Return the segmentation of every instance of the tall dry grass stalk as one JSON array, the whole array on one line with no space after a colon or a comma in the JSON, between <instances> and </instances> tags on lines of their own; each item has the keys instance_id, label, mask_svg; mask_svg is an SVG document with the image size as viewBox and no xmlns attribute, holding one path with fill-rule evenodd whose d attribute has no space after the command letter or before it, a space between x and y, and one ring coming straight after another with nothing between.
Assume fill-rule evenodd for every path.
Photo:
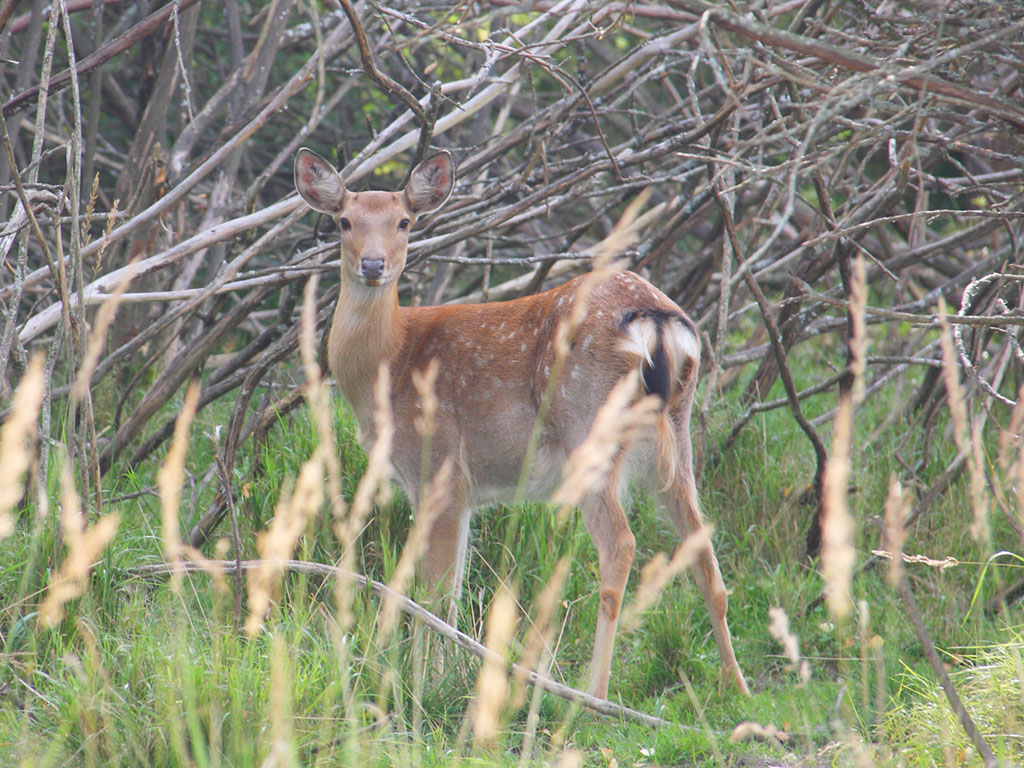
<instances>
[{"instance_id":1,"label":"tall dry grass stalk","mask_svg":"<svg viewBox=\"0 0 1024 768\"><path fill-rule=\"evenodd\" d=\"M1003 469L1007 469L1018 455L1018 450L1024 447L1024 384L1022 384L1017 393L1016 403L1011 413L1010 421L1006 429L1000 430L999 439L999 464Z\"/></svg>"},{"instance_id":2,"label":"tall dry grass stalk","mask_svg":"<svg viewBox=\"0 0 1024 768\"><path fill-rule=\"evenodd\" d=\"M701 553L710 550L714 527L703 523L700 528L689 535L680 544L670 559L663 552L659 552L646 563L641 572L640 583L637 589L635 600L623 610L619 624L625 632L634 631L642 624L644 614L658 602L664 590L673 579L696 562Z\"/></svg>"},{"instance_id":3,"label":"tall dry grass stalk","mask_svg":"<svg viewBox=\"0 0 1024 768\"><path fill-rule=\"evenodd\" d=\"M59 570L50 581L45 598L39 606L40 621L45 626L53 627L63 619L65 603L86 594L91 570L109 541L113 538L119 524L119 514L112 513L102 517L93 525L88 527L74 486L69 462L65 460L62 476L61 530L67 554Z\"/></svg>"},{"instance_id":4,"label":"tall dry grass stalk","mask_svg":"<svg viewBox=\"0 0 1024 768\"><path fill-rule=\"evenodd\" d=\"M570 560L563 556L556 564L550 577L539 594L533 601L535 608L535 615L529 626L526 648L519 660L519 667L515 680L516 685L512 698L512 708L517 709L525 703L526 693L526 678L528 671L532 670L544 675L538 664L543 654L550 649L553 641L554 629L553 621L560 603L565 581L569 573Z\"/></svg>"},{"instance_id":5,"label":"tall dry grass stalk","mask_svg":"<svg viewBox=\"0 0 1024 768\"><path fill-rule=\"evenodd\" d=\"M485 659L476 681L476 696L474 704L472 725L476 744L489 749L495 746L501 722L501 716L509 696L509 683L505 660L510 642L516 633L517 615L515 600L503 583L496 592L487 619L485 645L498 656L489 656Z\"/></svg>"},{"instance_id":6,"label":"tall dry grass stalk","mask_svg":"<svg viewBox=\"0 0 1024 768\"><path fill-rule=\"evenodd\" d=\"M906 532L904 526L908 505L905 499L901 483L894 475L890 480L890 485L885 506L884 517L884 545L889 557L889 566L887 572L887 582L895 588L899 585L903 576L903 548L906 538Z\"/></svg>"},{"instance_id":7,"label":"tall dry grass stalk","mask_svg":"<svg viewBox=\"0 0 1024 768\"><path fill-rule=\"evenodd\" d=\"M1017 459L1013 467L1012 476L1015 488L1016 505L1018 520L1021 530L1024 530L1024 443L1018 448ZM1024 534L1022 534L1021 547L1024 552ZM1020 403L1024 403L1024 396L1021 397Z\"/></svg>"},{"instance_id":8,"label":"tall dry grass stalk","mask_svg":"<svg viewBox=\"0 0 1024 768\"><path fill-rule=\"evenodd\" d=\"M176 418L172 441L165 460L157 473L157 484L161 503L162 537L165 559L172 567L171 585L176 592L180 589L183 571L182 567L184 545L181 539L178 520L184 477L185 458L187 454L190 428L196 413L200 391L199 381L193 378L186 392L181 410Z\"/></svg>"},{"instance_id":9,"label":"tall dry grass stalk","mask_svg":"<svg viewBox=\"0 0 1024 768\"><path fill-rule=\"evenodd\" d=\"M136 275L134 269L136 261L129 263L129 269L118 283L110 297L103 302L96 314L87 343L86 351L71 389L71 396L74 401L81 402L88 394L91 378L106 343L107 332L114 319L123 297Z\"/></svg>"},{"instance_id":10,"label":"tall dry grass stalk","mask_svg":"<svg viewBox=\"0 0 1024 768\"><path fill-rule=\"evenodd\" d=\"M768 629L771 636L779 642L783 649L784 656L790 661L791 668L798 669L798 673L802 683L806 683L810 680L811 674L809 665L806 659L802 658L800 653L798 636L791 630L787 613L780 607L774 607L769 609L770 624Z\"/></svg>"},{"instance_id":11,"label":"tall dry grass stalk","mask_svg":"<svg viewBox=\"0 0 1024 768\"><path fill-rule=\"evenodd\" d=\"M436 393L436 383L440 367L439 358L432 358L424 370L413 370L410 377L420 399L418 415L414 418L414 427L421 440L422 450L420 485L427 485L431 462L431 448L433 437L437 429L436 415L439 407L439 402Z\"/></svg>"},{"instance_id":12,"label":"tall dry grass stalk","mask_svg":"<svg viewBox=\"0 0 1024 768\"><path fill-rule=\"evenodd\" d=\"M1012 412L1008 427L1000 432L998 464L1006 472L1014 494L1014 502L1020 534L1021 551L1024 551L1024 383L1017 391L1016 404Z\"/></svg>"},{"instance_id":13,"label":"tall dry grass stalk","mask_svg":"<svg viewBox=\"0 0 1024 768\"><path fill-rule=\"evenodd\" d=\"M960 367L947 317L947 309L944 301L940 299L938 309L943 380L947 393L948 406L952 417L954 441L960 453L966 456L969 471L973 518L969 531L976 541L986 546L989 541L987 482L985 476L978 424L972 425L969 420L966 397L960 382Z\"/></svg>"},{"instance_id":14,"label":"tall dry grass stalk","mask_svg":"<svg viewBox=\"0 0 1024 768\"><path fill-rule=\"evenodd\" d=\"M323 381L317 355L316 332L316 294L319 275L313 274L305 285L300 320L300 352L306 379L306 398L317 432L327 473L327 491L333 520L343 520L347 512L347 506L342 495L342 470L336 447L336 441L333 428L330 387Z\"/></svg>"},{"instance_id":15,"label":"tall dry grass stalk","mask_svg":"<svg viewBox=\"0 0 1024 768\"><path fill-rule=\"evenodd\" d=\"M368 454L367 468L357 488L346 518L334 522L333 530L342 547L342 553L339 565L343 570L354 570L356 551L356 542L375 502L381 505L387 504L390 494L390 480L391 470L390 455L394 432L394 426L390 395L391 391L389 366L383 362L379 369L374 391L375 397L374 426L375 440ZM350 608L353 597L351 585L344 579L337 579L335 583L336 617L342 629L346 631L354 619Z\"/></svg>"},{"instance_id":16,"label":"tall dry grass stalk","mask_svg":"<svg viewBox=\"0 0 1024 768\"><path fill-rule=\"evenodd\" d=\"M856 555L854 543L854 522L848 507L848 489L851 466L851 449L854 436L854 406L863 398L867 340L864 316L867 295L865 266L862 257L855 260L850 291L850 312L849 365L853 381L848 391L841 390L834 426L832 450L828 459L823 479L821 527L821 567L825 583L825 599L832 615L838 619L848 616L852 607L852 576Z\"/></svg>"},{"instance_id":17,"label":"tall dry grass stalk","mask_svg":"<svg viewBox=\"0 0 1024 768\"><path fill-rule=\"evenodd\" d=\"M850 353L850 369L853 376L853 399L855 404L859 404L863 401L865 388L864 377L866 369L866 359L867 339L865 317L867 298L867 282L866 269L863 257L859 256L853 263L854 269L849 308L851 324Z\"/></svg>"},{"instance_id":18,"label":"tall dry grass stalk","mask_svg":"<svg viewBox=\"0 0 1024 768\"><path fill-rule=\"evenodd\" d=\"M549 667L554 656L554 645L557 626L554 622L560 604L566 579L569 573L570 558L563 556L556 564L550 577L538 596L533 601L536 613L529 625L528 636L525 652L521 655L515 676L510 705L511 710L517 711L525 704L527 696L527 674L531 670L544 677L549 677ZM520 766L526 766L532 763L537 730L540 721L539 712L544 688L537 685L533 690L520 747Z\"/></svg>"},{"instance_id":19,"label":"tall dry grass stalk","mask_svg":"<svg viewBox=\"0 0 1024 768\"><path fill-rule=\"evenodd\" d=\"M399 613L398 595L403 594L412 580L416 565L426 548L431 529L436 518L447 506L451 496L450 490L454 464L452 458L448 457L444 461L427 488L423 491L421 503L418 505L415 517L404 545L399 560L388 586L393 592L385 594L382 603L377 635L377 641L382 644L394 629Z\"/></svg>"},{"instance_id":20,"label":"tall dry grass stalk","mask_svg":"<svg viewBox=\"0 0 1024 768\"><path fill-rule=\"evenodd\" d=\"M270 727L270 743L268 753L261 764L261 768L295 768L300 764L293 745L294 740L291 707L292 697L289 653L284 638L279 635L274 635L271 646L271 666L270 695L268 700Z\"/></svg>"},{"instance_id":21,"label":"tall dry grass stalk","mask_svg":"<svg viewBox=\"0 0 1024 768\"><path fill-rule=\"evenodd\" d=\"M322 448L318 446L311 457L302 466L292 489L284 488L275 509L275 514L267 529L257 534L256 545L262 561L260 567L247 572L249 592L248 601L250 613L245 626L248 635L255 635L262 627L266 615L276 597L277 590L287 567L285 563L291 558L297 544L308 524L316 515L324 499L324 465Z\"/></svg>"},{"instance_id":22,"label":"tall dry grass stalk","mask_svg":"<svg viewBox=\"0 0 1024 768\"><path fill-rule=\"evenodd\" d=\"M616 259L617 255L631 246L638 239L641 229L664 210L664 204L660 204L653 209L641 215L641 210L652 194L652 188L645 188L630 202L614 226L608 237L588 250L594 257L591 263L591 269L577 290L568 318L559 323L555 333L554 346L555 354L546 390L542 398L530 437L519 482L520 495L526 484L550 404L577 331L587 314L590 295L596 285L612 277L625 268L625 262Z\"/></svg>"},{"instance_id":23,"label":"tall dry grass stalk","mask_svg":"<svg viewBox=\"0 0 1024 768\"><path fill-rule=\"evenodd\" d=\"M37 421L44 394L44 360L39 354L33 356L12 399L10 415L0 429L0 540L10 536L14 529L15 520L11 512L23 497L25 490L25 476L32 462L38 431Z\"/></svg>"},{"instance_id":24,"label":"tall dry grass stalk","mask_svg":"<svg viewBox=\"0 0 1024 768\"><path fill-rule=\"evenodd\" d=\"M854 536L854 524L847 505L847 498L850 469L850 448L853 425L853 406L852 397L843 396L840 401L835 421L832 450L827 463L823 483L821 568L825 583L824 593L829 610L835 618L842 619L849 615L852 603L852 572L855 559Z\"/></svg>"},{"instance_id":25,"label":"tall dry grass stalk","mask_svg":"<svg viewBox=\"0 0 1024 768\"><path fill-rule=\"evenodd\" d=\"M661 401L656 395L638 397L641 390L639 372L632 372L621 379L614 387L596 415L590 431L585 439L569 456L563 469L563 478L551 501L559 507L559 516L562 520L596 488L604 487L607 477L614 469L624 447L653 427L660 415Z\"/></svg>"}]
</instances>

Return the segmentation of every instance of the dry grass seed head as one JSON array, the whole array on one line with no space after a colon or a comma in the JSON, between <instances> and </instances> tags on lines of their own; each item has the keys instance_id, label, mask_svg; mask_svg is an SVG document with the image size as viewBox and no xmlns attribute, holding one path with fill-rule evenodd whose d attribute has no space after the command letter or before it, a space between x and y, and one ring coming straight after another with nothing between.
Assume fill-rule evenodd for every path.
<instances>
[{"instance_id":1,"label":"dry grass seed head","mask_svg":"<svg viewBox=\"0 0 1024 768\"><path fill-rule=\"evenodd\" d=\"M367 468L357 487L347 518L336 520L332 528L342 547L340 566L343 570L353 570L355 561L355 543L375 502L380 505L386 504L390 494L390 476L391 470L390 455L394 432L394 427L390 396L391 392L389 365L385 362L380 365L374 391L376 407L374 413L375 440L368 454ZM335 595L337 619L343 628L347 628L354 618L351 612L352 587L348 579L335 579Z\"/></svg>"},{"instance_id":2,"label":"dry grass seed head","mask_svg":"<svg viewBox=\"0 0 1024 768\"><path fill-rule=\"evenodd\" d=\"M526 701L526 674L531 670L539 672L537 666L545 649L550 647L553 637L552 622L561 600L566 578L569 572L569 559L563 556L556 564L551 576L539 594L533 602L536 607L536 615L530 623L529 638L525 651L520 659L516 680L517 685L511 707L518 710Z\"/></svg>"},{"instance_id":3,"label":"dry grass seed head","mask_svg":"<svg viewBox=\"0 0 1024 768\"><path fill-rule=\"evenodd\" d=\"M271 647L271 679L269 707L270 731L271 741L269 751L260 768L275 768L279 766L295 766L299 764L293 745L296 738L292 732L291 701L291 686L288 649L283 636L274 635Z\"/></svg>"},{"instance_id":4,"label":"dry grass seed head","mask_svg":"<svg viewBox=\"0 0 1024 768\"><path fill-rule=\"evenodd\" d=\"M505 659L509 644L516 631L516 612L515 599L503 584L498 590L492 603L487 619L485 645L491 652L485 659L477 678L476 688L477 692L473 715L473 732L477 743L489 748L493 746L499 730L501 713L508 698L509 685Z\"/></svg>"},{"instance_id":5,"label":"dry grass seed head","mask_svg":"<svg viewBox=\"0 0 1024 768\"><path fill-rule=\"evenodd\" d=\"M655 423L661 408L661 399L654 395L639 397L639 375L635 372L621 378L598 411L588 435L567 459L563 472L563 480L551 499L553 504L559 505L561 515L580 504L595 488L602 487L604 480L612 470L621 451L640 435L649 430Z\"/></svg>"},{"instance_id":6,"label":"dry grass seed head","mask_svg":"<svg viewBox=\"0 0 1024 768\"><path fill-rule=\"evenodd\" d=\"M940 339L943 379L947 392L948 404L953 421L954 440L961 454L966 455L970 476L973 520L969 529L973 538L980 543L988 543L987 483L984 472L984 462L980 441L980 428L976 422L973 426L969 421L966 397L960 382L959 359L955 350L944 300L939 301Z\"/></svg>"},{"instance_id":7,"label":"dry grass seed head","mask_svg":"<svg viewBox=\"0 0 1024 768\"><path fill-rule=\"evenodd\" d=\"M999 439L999 465L1005 469L1009 467L1014 460L1014 455L1017 450L1024 446L1024 385L1023 383L1017 393L1016 405L1013 409L1008 427L1004 430L1000 430Z\"/></svg>"},{"instance_id":8,"label":"dry grass seed head","mask_svg":"<svg viewBox=\"0 0 1024 768\"><path fill-rule=\"evenodd\" d=\"M969 437L967 409L960 381L958 358L953 343L951 331L947 318L947 310L944 300L939 299L938 314L940 325L940 344L942 356L942 375L947 394L948 405L953 421L953 432L954 440L960 452L969 455L968 441Z\"/></svg>"},{"instance_id":9,"label":"dry grass seed head","mask_svg":"<svg viewBox=\"0 0 1024 768\"><path fill-rule=\"evenodd\" d=\"M629 248L637 241L640 230L663 210L663 205L657 206L655 210L641 216L640 211L649 199L653 190L649 187L642 190L627 206L607 237L588 251L594 255L590 271L577 290L569 318L557 326L554 346L556 355L554 369L559 371L569 351L576 331L586 316L590 294L596 285L624 269L625 263L617 259L618 255Z\"/></svg>"},{"instance_id":10,"label":"dry grass seed head","mask_svg":"<svg viewBox=\"0 0 1024 768\"><path fill-rule=\"evenodd\" d=\"M119 204L121 199L115 198L110 210L107 215L107 220L105 230L96 258L95 274L101 274L103 267L103 259L112 241L110 236L118 222Z\"/></svg>"},{"instance_id":11,"label":"dry grass seed head","mask_svg":"<svg viewBox=\"0 0 1024 768\"><path fill-rule=\"evenodd\" d=\"M399 603L396 596L402 594L412 579L415 567L425 550L433 523L439 513L446 508L451 497L451 486L454 462L449 456L443 463L425 490L422 502L418 507L398 563L388 586L393 592L386 593L383 599L377 635L377 644L382 644L394 628L399 612Z\"/></svg>"},{"instance_id":12,"label":"dry grass seed head","mask_svg":"<svg viewBox=\"0 0 1024 768\"><path fill-rule=\"evenodd\" d=\"M641 625L644 614L658 602L664 590L675 577L695 563L702 552L708 551L711 547L712 526L702 524L700 528L687 536L677 548L671 559L661 552L657 553L641 570L641 579L634 602L623 611L621 625L625 631L633 631Z\"/></svg>"},{"instance_id":13,"label":"dry grass seed head","mask_svg":"<svg viewBox=\"0 0 1024 768\"><path fill-rule=\"evenodd\" d=\"M377 381L375 385L375 401L376 405L374 413L375 441L369 452L367 468L357 488L352 505L349 535L357 535L374 502L382 505L388 502L390 494L390 454L394 433L393 416L391 406L391 385L389 365L383 362L379 369Z\"/></svg>"},{"instance_id":14,"label":"dry grass seed head","mask_svg":"<svg viewBox=\"0 0 1024 768\"><path fill-rule=\"evenodd\" d=\"M592 249L597 254L594 263L595 269L608 267L617 256L635 244L643 227L664 210L665 206L661 204L641 216L641 210L649 200L653 193L654 187L646 187L638 193L626 207L607 237Z\"/></svg>"},{"instance_id":15,"label":"dry grass seed head","mask_svg":"<svg viewBox=\"0 0 1024 768\"><path fill-rule=\"evenodd\" d=\"M899 584L903 573L903 548L906 538L904 523L907 510L907 506L902 487L897 478L893 476L890 481L890 485L885 506L884 519L884 545L889 557L889 567L887 573L887 580L890 585L895 587Z\"/></svg>"},{"instance_id":16,"label":"dry grass seed head","mask_svg":"<svg viewBox=\"0 0 1024 768\"><path fill-rule=\"evenodd\" d=\"M764 725L751 721L744 721L737 725L730 734L729 743L736 744L756 741L776 745L781 745L787 743L790 735L770 724Z\"/></svg>"},{"instance_id":17,"label":"dry grass seed head","mask_svg":"<svg viewBox=\"0 0 1024 768\"><path fill-rule=\"evenodd\" d=\"M1013 472L1017 512L1017 517L1022 529L1024 529L1024 445L1018 450L1018 455ZM1024 550L1024 537L1022 537L1021 545Z\"/></svg>"},{"instance_id":18,"label":"dry grass seed head","mask_svg":"<svg viewBox=\"0 0 1024 768\"><path fill-rule=\"evenodd\" d=\"M136 275L134 267L137 262L133 261L124 277L119 281L110 297L103 302L96 314L92 331L89 336L86 352L71 390L71 396L74 401L81 402L85 397L89 389L91 377L105 346L107 332L121 303L123 296Z\"/></svg>"},{"instance_id":19,"label":"dry grass seed head","mask_svg":"<svg viewBox=\"0 0 1024 768\"><path fill-rule=\"evenodd\" d=\"M45 389L44 382L43 359L41 355L34 355L12 399L10 414L0 429L0 541L10 535L14 529L14 519L11 511L23 498L25 486L25 475L31 463L37 434L37 420Z\"/></svg>"},{"instance_id":20,"label":"dry grass seed head","mask_svg":"<svg viewBox=\"0 0 1024 768\"><path fill-rule=\"evenodd\" d=\"M300 318L299 348L306 380L306 393L307 401L318 429L319 441L331 444L333 439L329 401L329 389L323 385L317 356L315 336L316 328L315 318L316 292L319 277L314 274L307 282L304 290Z\"/></svg>"},{"instance_id":21,"label":"dry grass seed head","mask_svg":"<svg viewBox=\"0 0 1024 768\"><path fill-rule=\"evenodd\" d=\"M64 604L85 594L91 569L107 544L113 537L119 524L119 515L114 513L101 517L92 527L87 527L73 482L69 463L65 462L62 477L62 494L61 527L67 553L63 563L49 584L46 597L39 607L40 620L46 626L54 627L64 616Z\"/></svg>"},{"instance_id":22,"label":"dry grass seed head","mask_svg":"<svg viewBox=\"0 0 1024 768\"><path fill-rule=\"evenodd\" d=\"M438 408L438 400L436 394L436 383L439 371L439 361L436 357L431 359L426 368L422 370L413 370L411 374L412 382L420 398L420 411L414 420L414 427L422 440L429 441L436 432L436 415Z\"/></svg>"},{"instance_id":23,"label":"dry grass seed head","mask_svg":"<svg viewBox=\"0 0 1024 768\"><path fill-rule=\"evenodd\" d=\"M865 388L864 381L864 376L866 369L866 354L867 340L865 318L865 309L867 301L867 283L865 263L861 255L854 262L854 272L851 287L851 298L850 307L851 327L850 346L851 358L850 367L854 377L853 394L854 403L858 404L863 401Z\"/></svg>"},{"instance_id":24,"label":"dry grass seed head","mask_svg":"<svg viewBox=\"0 0 1024 768\"><path fill-rule=\"evenodd\" d=\"M971 424L972 450L971 473L971 488L973 519L969 528L972 538L986 547L990 544L990 530L988 516L988 485L984 470L985 462L983 453L981 425L980 421L976 420Z\"/></svg>"},{"instance_id":25,"label":"dry grass seed head","mask_svg":"<svg viewBox=\"0 0 1024 768\"><path fill-rule=\"evenodd\" d=\"M322 449L318 447L311 458L303 464L293 490L284 487L280 500L275 508L275 515L267 529L258 534L256 543L262 562L258 568L248 571L249 599L250 614L246 623L246 631L251 635L258 632L275 596L275 592L286 569L285 562L291 558L299 539L309 523L316 515L324 499L324 466Z\"/></svg>"},{"instance_id":26,"label":"dry grass seed head","mask_svg":"<svg viewBox=\"0 0 1024 768\"><path fill-rule=\"evenodd\" d=\"M176 419L172 440L165 460L157 473L157 483L161 502L162 524L162 535L165 558L172 567L172 586L176 589L180 587L182 573L181 566L183 553L178 524L178 520L184 475L185 458L188 450L189 430L197 410L200 388L198 380L193 379L186 391L182 408Z\"/></svg>"},{"instance_id":27,"label":"dry grass seed head","mask_svg":"<svg viewBox=\"0 0 1024 768\"><path fill-rule=\"evenodd\" d=\"M786 612L780 607L769 608L769 614L771 621L769 627L769 634L779 642L783 649L784 654L794 668L798 668L801 681L806 684L810 678L810 670L806 659L802 659L799 648L799 640L796 634L792 632Z\"/></svg>"},{"instance_id":28,"label":"dry grass seed head","mask_svg":"<svg viewBox=\"0 0 1024 768\"><path fill-rule=\"evenodd\" d=\"M342 495L341 466L335 447L336 443L333 428L330 389L323 381L316 348L316 320L315 313L318 276L313 274L304 289L299 339L301 355L306 378L306 399L317 430L328 479L327 490L330 502L332 517L336 520L343 518L346 513L347 506Z\"/></svg>"},{"instance_id":29,"label":"dry grass seed head","mask_svg":"<svg viewBox=\"0 0 1024 768\"><path fill-rule=\"evenodd\" d=\"M855 560L853 521L847 506L848 481L850 472L850 462L849 449L852 432L853 408L852 398L843 396L840 400L835 422L835 428L832 452L827 463L823 482L824 488L822 503L822 544L821 555L822 573L825 579L825 592L826 602L832 615L837 618L845 618L851 609L852 571Z\"/></svg>"}]
</instances>

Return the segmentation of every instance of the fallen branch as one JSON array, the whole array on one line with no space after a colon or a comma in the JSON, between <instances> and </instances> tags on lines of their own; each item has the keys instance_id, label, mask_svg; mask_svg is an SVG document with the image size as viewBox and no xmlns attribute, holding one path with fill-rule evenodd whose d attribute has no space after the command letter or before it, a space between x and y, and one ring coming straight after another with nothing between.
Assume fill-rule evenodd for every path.
<instances>
[{"instance_id":1,"label":"fallen branch","mask_svg":"<svg viewBox=\"0 0 1024 768\"><path fill-rule=\"evenodd\" d=\"M482 660L490 659L506 663L503 657L449 624L411 599L361 574L344 570L330 565L306 561L288 560L274 563L279 568L310 575L347 579L383 598L393 600L400 610L421 622L433 631L445 637ZM705 733L703 728L674 723L585 693L512 663L512 670L521 675L531 684L604 716L631 720L655 727L674 727L689 731ZM237 564L233 560L206 561L203 565L190 562L183 563L185 571L192 573L205 573L213 569L224 575L236 575L239 564L243 572L266 566L267 560L245 560ZM128 571L135 575L163 575L171 573L172 566L166 562L153 565L133 567ZM721 731L714 734L724 736Z\"/></svg>"}]
</instances>

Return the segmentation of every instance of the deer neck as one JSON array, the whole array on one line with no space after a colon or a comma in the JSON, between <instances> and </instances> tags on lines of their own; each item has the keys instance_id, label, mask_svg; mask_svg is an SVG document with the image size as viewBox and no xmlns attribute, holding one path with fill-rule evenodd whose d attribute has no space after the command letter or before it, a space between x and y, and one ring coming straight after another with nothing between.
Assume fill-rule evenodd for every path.
<instances>
[{"instance_id":1,"label":"deer neck","mask_svg":"<svg viewBox=\"0 0 1024 768\"><path fill-rule=\"evenodd\" d=\"M339 295L328 339L328 364L344 397L353 409L364 433L371 431L374 402L374 389L381 363L390 361L399 353L405 334L405 323L399 306L396 280L381 287L368 287L344 275L340 284Z\"/></svg>"}]
</instances>

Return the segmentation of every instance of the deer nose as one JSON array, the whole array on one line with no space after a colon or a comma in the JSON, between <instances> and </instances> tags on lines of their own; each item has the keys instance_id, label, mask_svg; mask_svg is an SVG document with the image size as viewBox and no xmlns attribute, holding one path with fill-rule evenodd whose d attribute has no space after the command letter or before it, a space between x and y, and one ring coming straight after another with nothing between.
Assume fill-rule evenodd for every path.
<instances>
[{"instance_id":1,"label":"deer nose","mask_svg":"<svg viewBox=\"0 0 1024 768\"><path fill-rule=\"evenodd\" d=\"M360 274L364 279L375 280L381 278L384 272L384 258L377 256L365 256L360 259L360 266L359 268Z\"/></svg>"}]
</instances>

